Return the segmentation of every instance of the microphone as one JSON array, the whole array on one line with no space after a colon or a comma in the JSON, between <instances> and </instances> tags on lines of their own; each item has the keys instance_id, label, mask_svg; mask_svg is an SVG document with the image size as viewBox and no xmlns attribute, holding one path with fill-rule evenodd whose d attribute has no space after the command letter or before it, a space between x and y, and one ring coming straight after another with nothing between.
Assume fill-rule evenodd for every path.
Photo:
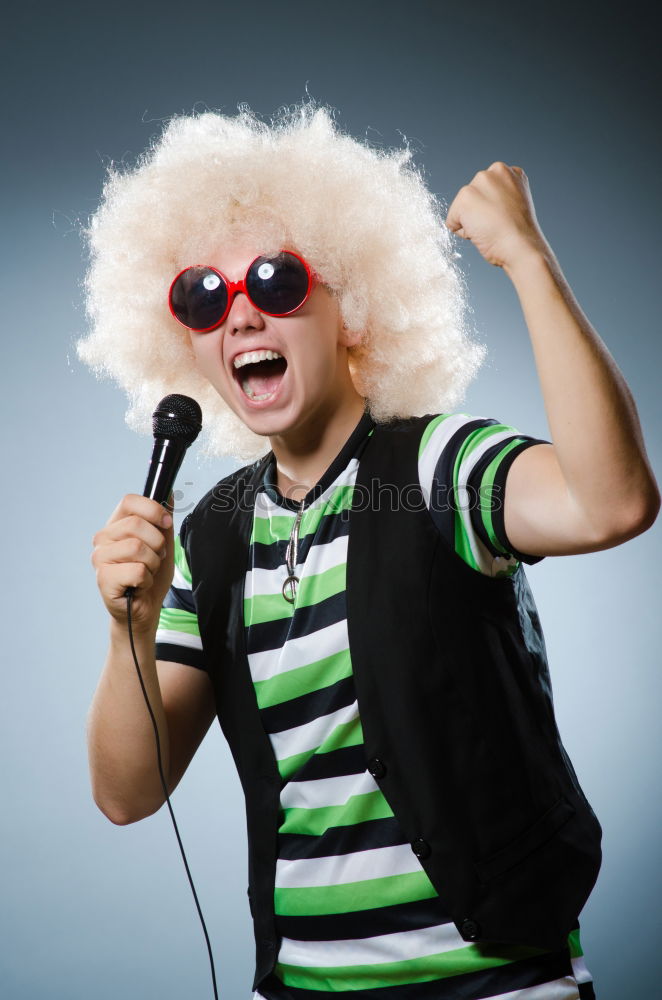
<instances>
[{"instance_id":1,"label":"microphone","mask_svg":"<svg viewBox=\"0 0 662 1000\"><path fill-rule=\"evenodd\" d=\"M193 399L181 394L170 394L162 399L153 414L152 426L155 441L143 495L162 504L168 501L177 475L187 449L196 439L202 427L202 415L200 405Z\"/></svg>"},{"instance_id":2,"label":"microphone","mask_svg":"<svg viewBox=\"0 0 662 1000\"><path fill-rule=\"evenodd\" d=\"M170 394L162 399L153 414L154 446L143 495L165 505L169 498L187 448L195 441L202 427L202 415L200 405L193 399L181 394ZM163 765L158 725L149 698L136 653L132 621L132 604L135 593L135 587L126 587L124 595L127 603L127 621L130 646L140 685L154 732L159 777L174 829L206 943L210 963L214 998L218 1000L218 993L214 963L210 940L170 800Z\"/></svg>"}]
</instances>

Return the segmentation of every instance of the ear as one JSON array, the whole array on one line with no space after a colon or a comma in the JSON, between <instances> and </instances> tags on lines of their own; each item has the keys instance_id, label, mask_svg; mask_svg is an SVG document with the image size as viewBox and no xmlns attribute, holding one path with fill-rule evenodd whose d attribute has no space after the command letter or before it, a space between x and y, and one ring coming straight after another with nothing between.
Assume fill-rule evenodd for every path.
<instances>
[{"instance_id":1,"label":"ear","mask_svg":"<svg viewBox=\"0 0 662 1000\"><path fill-rule=\"evenodd\" d=\"M342 322L339 334L339 343L346 347L353 347L360 343L363 338L363 333L360 331L351 330L344 322Z\"/></svg>"}]
</instances>

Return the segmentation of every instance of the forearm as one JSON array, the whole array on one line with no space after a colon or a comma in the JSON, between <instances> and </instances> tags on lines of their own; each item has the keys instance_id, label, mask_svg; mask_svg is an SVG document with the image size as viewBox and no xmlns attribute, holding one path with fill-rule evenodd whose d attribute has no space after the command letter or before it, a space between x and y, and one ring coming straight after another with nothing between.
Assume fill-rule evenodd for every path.
<instances>
[{"instance_id":1,"label":"forearm","mask_svg":"<svg viewBox=\"0 0 662 1000\"><path fill-rule=\"evenodd\" d=\"M133 660L126 628L112 620L109 653L90 710L88 726L88 750L93 793L97 806L115 823L127 823L138 820L156 811L165 800L158 770L155 735ZM151 706L158 726L164 774L168 782L169 768L169 750L168 729L156 669L153 634L140 632L134 636L136 653Z\"/></svg>"},{"instance_id":2,"label":"forearm","mask_svg":"<svg viewBox=\"0 0 662 1000\"><path fill-rule=\"evenodd\" d=\"M551 249L546 246L539 251L525 250L505 269L515 286L529 331L552 438L567 488L577 504L595 524L609 531L629 521L654 520L659 506L659 492L647 458L641 429L634 401L628 387L611 354L580 308Z\"/></svg>"}]
</instances>

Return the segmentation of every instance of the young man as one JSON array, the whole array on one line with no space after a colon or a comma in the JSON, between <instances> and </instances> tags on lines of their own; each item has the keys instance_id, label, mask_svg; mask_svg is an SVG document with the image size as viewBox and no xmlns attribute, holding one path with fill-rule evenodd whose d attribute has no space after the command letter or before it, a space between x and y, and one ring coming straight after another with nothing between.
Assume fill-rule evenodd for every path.
<instances>
[{"instance_id":1,"label":"young man","mask_svg":"<svg viewBox=\"0 0 662 1000\"><path fill-rule=\"evenodd\" d=\"M521 563L615 546L650 527L660 504L631 396L613 360L576 303L536 218L524 170L496 161L457 194L445 217L404 154L376 152L337 132L326 112L307 106L267 128L246 112L232 120L211 114L176 120L133 172L112 175L90 233L94 257L87 286L94 329L80 351L87 361L117 378L133 397L132 421L141 422L165 392L190 392L202 403L211 451L259 459L216 485L187 517L175 541L170 514L145 497L126 495L94 541L93 565L111 618L111 647L90 714L89 743L94 799L114 823L130 823L158 810L164 799L154 760L154 736L135 675L127 637L125 589L133 586L135 643L158 724L169 787L174 790L216 713L230 744L247 798L249 894L257 939L256 999L313 1000L326 993L391 1000L470 1000L516 994L520 1000L574 1000L594 996L579 944L577 917L598 874L600 831L555 729L542 630ZM531 337L553 441L537 440L495 420L453 411L486 352L466 334L463 284L453 260L450 230L473 243L487 261L504 269L516 287Z\"/></svg>"}]
</instances>

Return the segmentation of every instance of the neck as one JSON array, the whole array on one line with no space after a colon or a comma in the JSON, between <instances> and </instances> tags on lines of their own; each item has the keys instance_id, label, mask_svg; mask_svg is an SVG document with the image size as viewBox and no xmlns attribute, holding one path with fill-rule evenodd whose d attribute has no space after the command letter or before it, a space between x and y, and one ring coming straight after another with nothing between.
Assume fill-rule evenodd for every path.
<instances>
[{"instance_id":1,"label":"neck","mask_svg":"<svg viewBox=\"0 0 662 1000\"><path fill-rule=\"evenodd\" d=\"M277 473L276 484L282 495L293 500L301 500L317 483L339 452L358 423L365 409L365 400L352 386L350 391L339 401L334 404L321 405L307 420L303 425L284 434L271 436L270 441L276 460Z\"/></svg>"}]
</instances>

